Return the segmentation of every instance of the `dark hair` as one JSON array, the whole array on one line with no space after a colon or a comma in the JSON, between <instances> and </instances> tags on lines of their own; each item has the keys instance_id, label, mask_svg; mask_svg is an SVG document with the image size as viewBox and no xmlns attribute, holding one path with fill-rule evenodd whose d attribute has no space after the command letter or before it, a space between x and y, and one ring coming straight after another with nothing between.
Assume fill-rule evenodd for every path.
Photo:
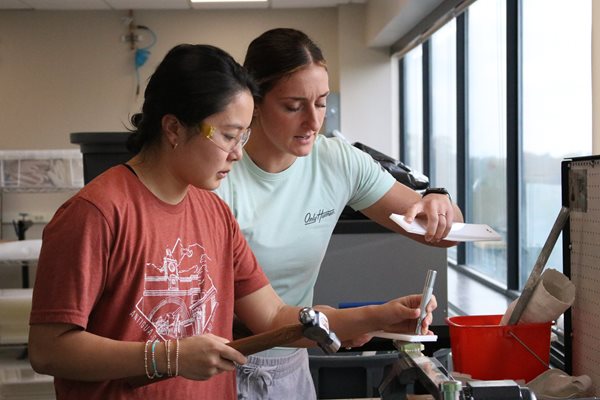
<instances>
[{"instance_id":1,"label":"dark hair","mask_svg":"<svg viewBox=\"0 0 600 400\"><path fill-rule=\"evenodd\" d=\"M251 42L248 48L244 63L244 67L249 71L259 85L259 98L261 98L283 77L290 74L303 67L314 63L326 67L326 62L320 48L303 32L289 28L277 28L265 32Z\"/></svg>"},{"instance_id":2,"label":"dark hair","mask_svg":"<svg viewBox=\"0 0 600 400\"><path fill-rule=\"evenodd\" d=\"M162 116L172 113L183 125L192 126L200 123L209 116L222 111L234 96L241 91L248 90L253 97L257 95L257 87L249 73L226 52L214 46L204 45L181 44L170 50L150 78L144 94L142 113L136 114L130 119L134 128L127 144L129 150L136 153L146 146L156 145L160 140Z\"/></svg>"}]
</instances>

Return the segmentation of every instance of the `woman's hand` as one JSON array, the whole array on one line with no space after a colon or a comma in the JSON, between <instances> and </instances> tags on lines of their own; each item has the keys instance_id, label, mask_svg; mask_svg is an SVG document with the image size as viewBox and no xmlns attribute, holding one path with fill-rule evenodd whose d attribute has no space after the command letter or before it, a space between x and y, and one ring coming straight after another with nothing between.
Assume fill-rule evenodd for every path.
<instances>
[{"instance_id":1,"label":"woman's hand","mask_svg":"<svg viewBox=\"0 0 600 400\"><path fill-rule=\"evenodd\" d=\"M436 243L441 241L449 234L455 215L455 208L448 195L442 194L429 194L407 209L404 215L406 222L410 223L416 218L421 219L426 227L426 233L424 237L426 241Z\"/></svg>"},{"instance_id":2,"label":"woman's hand","mask_svg":"<svg viewBox=\"0 0 600 400\"><path fill-rule=\"evenodd\" d=\"M386 331L393 332L415 334L417 321L420 315L420 311L419 307L422 296L420 293L399 298L391 301L383 305L389 307L394 315L391 319L395 318L397 322L392 322L383 328ZM434 319L432 313L437 307L437 302L434 294L426 307L426 315L421 324L421 334L432 334L428 329Z\"/></svg>"},{"instance_id":3,"label":"woman's hand","mask_svg":"<svg viewBox=\"0 0 600 400\"><path fill-rule=\"evenodd\" d=\"M341 346L347 349L350 349L354 347L360 347L364 345L370 341L373 337L374 336L370 333L366 333L368 334L363 334L341 342Z\"/></svg>"},{"instance_id":4,"label":"woman's hand","mask_svg":"<svg viewBox=\"0 0 600 400\"><path fill-rule=\"evenodd\" d=\"M190 337L179 340L179 375L189 379L198 380L206 380L216 375L226 371L233 371L235 368L235 363L240 364L245 364L247 360L241 353L226 344L229 342L227 339L210 334Z\"/></svg>"}]
</instances>

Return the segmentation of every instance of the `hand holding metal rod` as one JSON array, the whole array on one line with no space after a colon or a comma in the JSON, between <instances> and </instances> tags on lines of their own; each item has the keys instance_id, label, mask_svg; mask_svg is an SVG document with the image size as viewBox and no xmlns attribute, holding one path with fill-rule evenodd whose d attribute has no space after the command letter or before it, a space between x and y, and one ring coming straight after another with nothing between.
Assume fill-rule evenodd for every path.
<instances>
[{"instance_id":1,"label":"hand holding metal rod","mask_svg":"<svg viewBox=\"0 0 600 400\"><path fill-rule=\"evenodd\" d=\"M433 270L428 270L423 290L420 306L420 313L415 331L415 334L420 335L421 333L421 325L423 320L427 314L426 309L432 295L437 271Z\"/></svg>"}]
</instances>

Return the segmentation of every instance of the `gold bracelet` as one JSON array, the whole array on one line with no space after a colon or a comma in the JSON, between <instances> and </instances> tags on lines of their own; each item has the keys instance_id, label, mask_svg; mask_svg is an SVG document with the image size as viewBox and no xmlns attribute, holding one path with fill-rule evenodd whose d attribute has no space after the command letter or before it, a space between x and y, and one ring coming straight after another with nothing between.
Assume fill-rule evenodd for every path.
<instances>
[{"instance_id":1,"label":"gold bracelet","mask_svg":"<svg viewBox=\"0 0 600 400\"><path fill-rule=\"evenodd\" d=\"M154 379L155 375L153 374L152 376L149 372L148 365L148 347L151 342L149 339L148 341L146 341L144 349L144 364L146 376L149 378L147 379Z\"/></svg>"},{"instance_id":2,"label":"gold bracelet","mask_svg":"<svg viewBox=\"0 0 600 400\"><path fill-rule=\"evenodd\" d=\"M175 368L175 376L178 376L179 374L179 338L177 338L176 341L176 349Z\"/></svg>"},{"instance_id":3,"label":"gold bracelet","mask_svg":"<svg viewBox=\"0 0 600 400\"><path fill-rule=\"evenodd\" d=\"M167 376L170 377L172 376L171 370L170 353L170 340L166 340L165 344L167 357Z\"/></svg>"}]
</instances>

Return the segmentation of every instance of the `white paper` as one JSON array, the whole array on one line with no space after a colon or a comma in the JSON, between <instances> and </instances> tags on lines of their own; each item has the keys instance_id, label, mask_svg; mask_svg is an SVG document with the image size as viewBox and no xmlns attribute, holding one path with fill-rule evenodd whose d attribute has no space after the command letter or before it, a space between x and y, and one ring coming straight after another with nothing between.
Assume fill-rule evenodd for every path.
<instances>
[{"instance_id":1,"label":"white paper","mask_svg":"<svg viewBox=\"0 0 600 400\"><path fill-rule=\"evenodd\" d=\"M502 240L501 236L489 226L485 224L472 224L453 222L449 235L444 239L451 241L458 241L462 242L469 241L497 241ZM426 229L419 221L415 220L411 223L406 222L403 215L391 214L389 219L391 219L405 230L410 233L422 235L426 234Z\"/></svg>"},{"instance_id":2,"label":"white paper","mask_svg":"<svg viewBox=\"0 0 600 400\"><path fill-rule=\"evenodd\" d=\"M377 331L370 333L375 337L391 339L409 342L433 342L437 341L438 335L423 335L407 334L388 332L380 330L382 331Z\"/></svg>"}]
</instances>

